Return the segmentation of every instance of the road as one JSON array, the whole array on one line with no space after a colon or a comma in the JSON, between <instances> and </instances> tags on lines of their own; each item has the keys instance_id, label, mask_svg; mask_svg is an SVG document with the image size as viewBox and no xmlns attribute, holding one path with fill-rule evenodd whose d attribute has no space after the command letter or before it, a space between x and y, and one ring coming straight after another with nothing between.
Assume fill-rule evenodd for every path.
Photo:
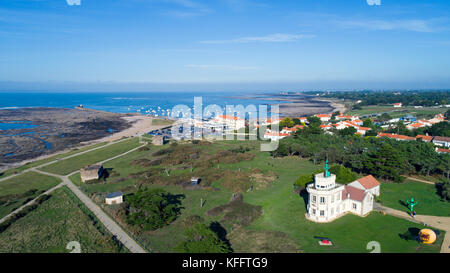
<instances>
[{"instance_id":1,"label":"road","mask_svg":"<svg viewBox=\"0 0 450 273\"><path fill-rule=\"evenodd\" d=\"M99 220L113 236L114 236L128 249L133 253L147 253L147 251L143 248L131 237L112 219L96 204L73 183L69 178L80 171L75 171L65 176L55 174L42 171L38 169L56 162L60 160L57 160L28 169L20 173L21 175L25 172L32 171L37 172L41 174L59 178L62 182L56 186L42 194L48 194L63 186L67 186L79 199ZM8 218L17 213L27 206L32 204L36 199L43 195L41 194L33 200L22 206L6 216L0 219L0 223L4 222ZM98 165L120 157L135 151L145 145L140 146L126 152L97 163ZM83 154L112 144L108 144L103 146L95 148L64 158L65 159ZM2 181L18 175L12 175L0 180ZM113 143L118 143L119 141Z\"/></svg>"},{"instance_id":2,"label":"road","mask_svg":"<svg viewBox=\"0 0 450 273\"><path fill-rule=\"evenodd\" d=\"M390 215L408 220L436 228L445 231L445 235L441 249L440 253L450 253L450 217L444 217L424 215L417 215L413 218L406 212L394 209L377 204L376 209L385 212Z\"/></svg>"},{"instance_id":3,"label":"road","mask_svg":"<svg viewBox=\"0 0 450 273\"><path fill-rule=\"evenodd\" d=\"M416 178L410 177L405 176L407 179L415 181L424 183L428 184L435 185L436 183L429 181Z\"/></svg>"}]
</instances>

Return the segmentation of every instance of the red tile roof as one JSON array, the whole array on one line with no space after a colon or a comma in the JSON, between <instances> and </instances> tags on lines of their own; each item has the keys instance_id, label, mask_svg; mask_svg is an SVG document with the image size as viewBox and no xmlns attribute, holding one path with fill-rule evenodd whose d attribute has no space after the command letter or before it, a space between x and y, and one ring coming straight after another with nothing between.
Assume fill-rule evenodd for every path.
<instances>
[{"instance_id":1,"label":"red tile roof","mask_svg":"<svg viewBox=\"0 0 450 273\"><path fill-rule=\"evenodd\" d=\"M371 175L367 175L369 176L366 176L357 180L365 189L370 189L380 185L380 183Z\"/></svg>"},{"instance_id":2,"label":"red tile roof","mask_svg":"<svg viewBox=\"0 0 450 273\"><path fill-rule=\"evenodd\" d=\"M424 124L420 123L414 123L407 126L410 127L419 128L425 126Z\"/></svg>"},{"instance_id":3,"label":"red tile roof","mask_svg":"<svg viewBox=\"0 0 450 273\"><path fill-rule=\"evenodd\" d=\"M291 135L287 133L273 132L266 132L265 135L272 136L289 136Z\"/></svg>"},{"instance_id":4,"label":"red tile roof","mask_svg":"<svg viewBox=\"0 0 450 273\"><path fill-rule=\"evenodd\" d=\"M349 195L349 199L361 202L364 198L366 193L365 192L364 190L360 189L350 186L346 185L344 188L344 190L342 192L342 200L346 200L347 199L347 195Z\"/></svg>"},{"instance_id":5,"label":"red tile roof","mask_svg":"<svg viewBox=\"0 0 450 273\"><path fill-rule=\"evenodd\" d=\"M436 152L441 153L450 153L450 149L438 148L437 147Z\"/></svg>"},{"instance_id":6,"label":"red tile roof","mask_svg":"<svg viewBox=\"0 0 450 273\"><path fill-rule=\"evenodd\" d=\"M432 136L422 135L417 135L416 138L419 139L423 139L421 140L426 141L428 142L432 141L433 137Z\"/></svg>"},{"instance_id":7,"label":"red tile roof","mask_svg":"<svg viewBox=\"0 0 450 273\"><path fill-rule=\"evenodd\" d=\"M330 117L330 115L326 114L318 114L315 116L320 118L322 117L326 118L324 117Z\"/></svg>"},{"instance_id":8,"label":"red tile roof","mask_svg":"<svg viewBox=\"0 0 450 273\"><path fill-rule=\"evenodd\" d=\"M232 116L224 115L219 115L218 117L222 119L237 120L241 120L241 118Z\"/></svg>"},{"instance_id":9,"label":"red tile roof","mask_svg":"<svg viewBox=\"0 0 450 273\"><path fill-rule=\"evenodd\" d=\"M406 135L401 135L385 133L378 133L378 137L386 137L394 139L405 140L414 140L417 138L412 137L404 136Z\"/></svg>"}]
</instances>

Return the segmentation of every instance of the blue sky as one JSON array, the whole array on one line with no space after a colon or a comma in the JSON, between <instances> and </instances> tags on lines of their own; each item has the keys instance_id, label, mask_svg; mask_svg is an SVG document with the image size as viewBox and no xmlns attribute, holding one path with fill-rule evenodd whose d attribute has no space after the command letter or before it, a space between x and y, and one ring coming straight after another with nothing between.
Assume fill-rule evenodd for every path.
<instances>
[{"instance_id":1,"label":"blue sky","mask_svg":"<svg viewBox=\"0 0 450 273\"><path fill-rule=\"evenodd\" d=\"M193 90L253 90L357 89L368 88L380 89L401 88L450 88L450 1L410 0L381 0L381 5L368 5L366 0L276 0L81 0L81 5L68 5L77 0L0 0L0 90L130 90L134 91Z\"/></svg>"}]
</instances>

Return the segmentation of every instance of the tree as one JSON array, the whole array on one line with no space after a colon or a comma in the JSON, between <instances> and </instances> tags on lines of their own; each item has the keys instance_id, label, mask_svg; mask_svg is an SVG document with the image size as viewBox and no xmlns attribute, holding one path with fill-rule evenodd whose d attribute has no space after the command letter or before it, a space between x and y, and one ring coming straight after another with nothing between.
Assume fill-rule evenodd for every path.
<instances>
[{"instance_id":1,"label":"tree","mask_svg":"<svg viewBox=\"0 0 450 273\"><path fill-rule=\"evenodd\" d=\"M292 128L294 125L294 121L290 118L287 117L287 118L282 119L279 124L280 124L280 127L285 127Z\"/></svg>"},{"instance_id":2,"label":"tree","mask_svg":"<svg viewBox=\"0 0 450 273\"><path fill-rule=\"evenodd\" d=\"M338 134L341 136L349 136L353 135L358 131L353 127L347 127L343 129L338 131Z\"/></svg>"},{"instance_id":3,"label":"tree","mask_svg":"<svg viewBox=\"0 0 450 273\"><path fill-rule=\"evenodd\" d=\"M429 128L424 131L427 133L433 136L439 136L450 137L450 123L443 121L445 122L440 122L436 124L434 124Z\"/></svg>"},{"instance_id":4,"label":"tree","mask_svg":"<svg viewBox=\"0 0 450 273\"><path fill-rule=\"evenodd\" d=\"M380 121L387 121L392 119L392 117L387 113L383 113L379 118Z\"/></svg>"},{"instance_id":5,"label":"tree","mask_svg":"<svg viewBox=\"0 0 450 273\"><path fill-rule=\"evenodd\" d=\"M179 213L181 202L179 199L183 196L175 196L161 189L150 189L143 187L145 188L139 188L135 194L126 198L126 201L129 206L127 217L127 223L133 225L137 225L146 230L155 230L173 222Z\"/></svg>"},{"instance_id":6,"label":"tree","mask_svg":"<svg viewBox=\"0 0 450 273\"><path fill-rule=\"evenodd\" d=\"M300 119L296 118L291 119L293 120L295 126L296 125L302 125Z\"/></svg>"},{"instance_id":7,"label":"tree","mask_svg":"<svg viewBox=\"0 0 450 273\"><path fill-rule=\"evenodd\" d=\"M332 173L336 175L336 182L343 184L347 184L356 180L358 176L352 170L341 165L339 165L335 164L331 166L330 171Z\"/></svg>"},{"instance_id":8,"label":"tree","mask_svg":"<svg viewBox=\"0 0 450 273\"><path fill-rule=\"evenodd\" d=\"M230 253L231 251L230 247L222 240L219 237L210 227L203 223L196 223L191 227L187 228L184 233L187 238L186 240L178 244L174 249L175 252L182 253Z\"/></svg>"},{"instance_id":9,"label":"tree","mask_svg":"<svg viewBox=\"0 0 450 273\"><path fill-rule=\"evenodd\" d=\"M443 182L440 187L441 187L440 192L441 197L445 200L450 201L450 181L446 180L448 181Z\"/></svg>"},{"instance_id":10,"label":"tree","mask_svg":"<svg viewBox=\"0 0 450 273\"><path fill-rule=\"evenodd\" d=\"M314 116L311 116L307 117L307 119L310 127L311 126L317 126L317 127L321 125L322 122L321 122L320 118Z\"/></svg>"}]
</instances>

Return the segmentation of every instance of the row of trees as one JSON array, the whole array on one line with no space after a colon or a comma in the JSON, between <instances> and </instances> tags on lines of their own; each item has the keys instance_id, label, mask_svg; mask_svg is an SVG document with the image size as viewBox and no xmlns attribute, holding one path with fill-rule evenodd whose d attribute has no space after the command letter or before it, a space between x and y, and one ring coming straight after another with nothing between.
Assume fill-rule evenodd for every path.
<instances>
[{"instance_id":1,"label":"row of trees","mask_svg":"<svg viewBox=\"0 0 450 273\"><path fill-rule=\"evenodd\" d=\"M370 105L391 104L400 102L406 106L426 106L445 105L450 103L450 92L446 91L348 91L344 92L313 92L310 94L319 94L326 97L350 100L356 101L361 100L360 106Z\"/></svg>"},{"instance_id":2,"label":"row of trees","mask_svg":"<svg viewBox=\"0 0 450 273\"><path fill-rule=\"evenodd\" d=\"M310 126L302 130L298 130L293 137L285 138L280 141L278 149L272 152L272 156L277 157L291 155L297 155L301 157L308 158L316 164L324 161L327 156L331 163L341 164L360 174L371 174L379 178L400 182L404 181L402 175L417 173L426 175L439 174L449 177L450 171L450 156L447 154L437 154L433 145L434 144L417 141L398 141L384 138L366 137L361 137L357 135L334 135L324 134L322 130L316 126Z\"/></svg>"}]
</instances>

